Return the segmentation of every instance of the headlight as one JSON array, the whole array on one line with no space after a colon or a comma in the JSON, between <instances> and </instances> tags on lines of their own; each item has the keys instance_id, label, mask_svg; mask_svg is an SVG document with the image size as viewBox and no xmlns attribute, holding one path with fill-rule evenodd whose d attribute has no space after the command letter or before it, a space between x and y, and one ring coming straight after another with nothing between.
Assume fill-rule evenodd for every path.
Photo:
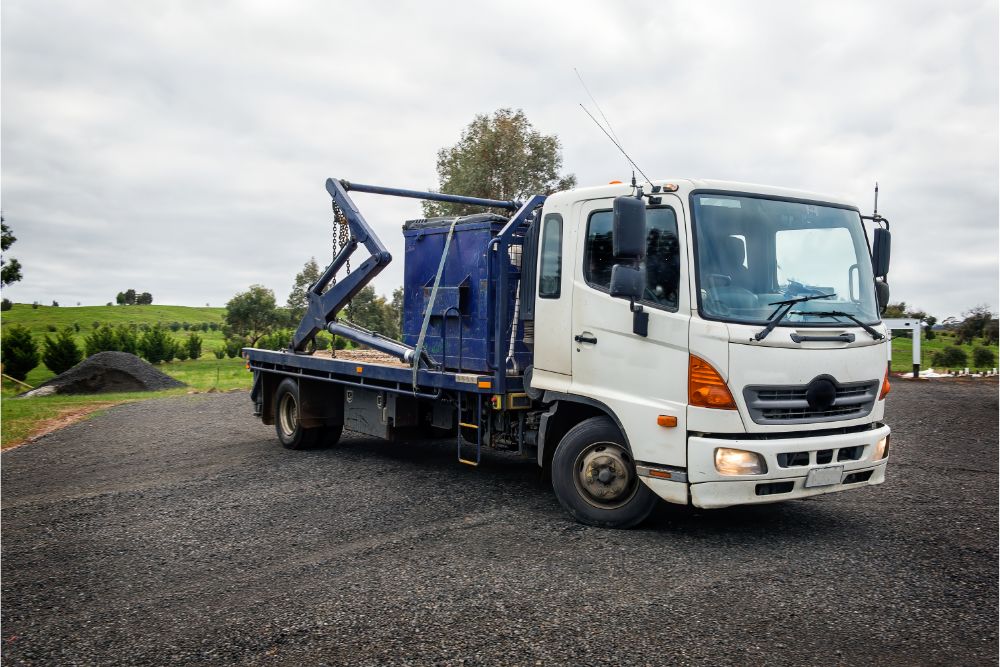
<instances>
[{"instance_id":1,"label":"headlight","mask_svg":"<svg viewBox=\"0 0 1000 667\"><path fill-rule=\"evenodd\" d=\"M767 469L762 457L756 453L743 450L727 448L717 448L715 452L715 467L720 474L727 475L754 475L767 473Z\"/></svg>"},{"instance_id":2,"label":"headlight","mask_svg":"<svg viewBox=\"0 0 1000 667\"><path fill-rule=\"evenodd\" d=\"M888 446L889 436L887 435L879 440L876 444L873 459L876 460L880 460L886 458L888 454Z\"/></svg>"}]
</instances>

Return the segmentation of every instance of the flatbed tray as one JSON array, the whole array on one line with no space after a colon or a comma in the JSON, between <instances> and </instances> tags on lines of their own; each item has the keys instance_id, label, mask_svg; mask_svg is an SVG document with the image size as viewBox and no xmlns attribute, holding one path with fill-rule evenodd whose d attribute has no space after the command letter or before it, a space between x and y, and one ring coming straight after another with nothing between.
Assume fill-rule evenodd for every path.
<instances>
[{"instance_id":1,"label":"flatbed tray","mask_svg":"<svg viewBox=\"0 0 1000 667\"><path fill-rule=\"evenodd\" d=\"M491 375L422 369L417 372L417 385L414 390L412 368L394 357L377 351L364 349L338 350L335 357L330 351L318 351L312 355L296 354L285 351L272 351L253 348L243 348L242 353L252 371L269 372L357 386L369 386L374 389L383 389L400 393L433 394L442 389L448 389L487 394L493 393L493 379ZM507 376L506 381L508 392L521 392L523 387L522 378Z\"/></svg>"}]
</instances>

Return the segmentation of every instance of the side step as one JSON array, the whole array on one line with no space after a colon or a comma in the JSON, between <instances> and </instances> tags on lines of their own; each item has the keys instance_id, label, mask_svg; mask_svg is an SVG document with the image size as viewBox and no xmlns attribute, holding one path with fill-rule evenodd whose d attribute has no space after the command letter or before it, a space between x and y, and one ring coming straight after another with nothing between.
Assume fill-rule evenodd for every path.
<instances>
[{"instance_id":1,"label":"side step","mask_svg":"<svg viewBox=\"0 0 1000 667\"><path fill-rule=\"evenodd\" d=\"M476 408L475 412L477 423L466 423L461 421L463 409L462 396L459 394L459 403L457 407L459 428L457 429L456 444L458 462L474 467L479 467L481 460L482 438L482 430L480 421L482 413L482 394L476 394ZM462 428L467 428L474 429L476 433L476 447L475 460L468 459L463 457L463 443Z\"/></svg>"}]
</instances>

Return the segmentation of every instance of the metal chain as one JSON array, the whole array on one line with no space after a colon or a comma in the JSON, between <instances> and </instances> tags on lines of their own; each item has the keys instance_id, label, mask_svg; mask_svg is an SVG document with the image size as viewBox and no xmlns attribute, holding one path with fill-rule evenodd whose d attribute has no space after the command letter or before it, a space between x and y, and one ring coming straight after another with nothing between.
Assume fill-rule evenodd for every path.
<instances>
[{"instance_id":1,"label":"metal chain","mask_svg":"<svg viewBox=\"0 0 1000 667\"><path fill-rule=\"evenodd\" d=\"M349 226L346 217L334 201L333 205L335 220L339 226L338 232L339 236L337 240L339 244L339 250L343 250L349 243ZM350 274L351 269L349 258L345 266L346 270L346 274Z\"/></svg>"}]
</instances>

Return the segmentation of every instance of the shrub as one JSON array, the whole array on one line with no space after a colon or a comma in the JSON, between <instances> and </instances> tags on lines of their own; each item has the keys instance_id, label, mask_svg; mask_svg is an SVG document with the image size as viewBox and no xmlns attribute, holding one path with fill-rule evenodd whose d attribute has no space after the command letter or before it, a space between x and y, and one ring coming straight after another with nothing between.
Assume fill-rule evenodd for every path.
<instances>
[{"instance_id":1,"label":"shrub","mask_svg":"<svg viewBox=\"0 0 1000 667\"><path fill-rule=\"evenodd\" d=\"M52 305L52 307L59 307L59 303L57 301L53 300Z\"/></svg>"},{"instance_id":2,"label":"shrub","mask_svg":"<svg viewBox=\"0 0 1000 667\"><path fill-rule=\"evenodd\" d=\"M176 332L181 329L181 323L177 322L178 321L174 321L169 324L169 327L171 331Z\"/></svg>"},{"instance_id":3,"label":"shrub","mask_svg":"<svg viewBox=\"0 0 1000 667\"><path fill-rule=\"evenodd\" d=\"M218 349L213 352L215 358L220 360L226 357L226 350L223 348L220 349Z\"/></svg>"},{"instance_id":4,"label":"shrub","mask_svg":"<svg viewBox=\"0 0 1000 667\"><path fill-rule=\"evenodd\" d=\"M15 379L23 381L29 372L39 364L39 355L38 350L29 330L20 325L15 324L9 326L4 329L0 343L4 373Z\"/></svg>"},{"instance_id":5,"label":"shrub","mask_svg":"<svg viewBox=\"0 0 1000 667\"><path fill-rule=\"evenodd\" d=\"M56 326L52 324L48 324L45 329L49 332L55 332L58 330Z\"/></svg>"},{"instance_id":6,"label":"shrub","mask_svg":"<svg viewBox=\"0 0 1000 667\"><path fill-rule=\"evenodd\" d=\"M977 347L973 350L972 357L973 367L982 369L994 367L996 357L994 353L991 349L984 347Z\"/></svg>"},{"instance_id":7,"label":"shrub","mask_svg":"<svg viewBox=\"0 0 1000 667\"><path fill-rule=\"evenodd\" d=\"M174 351L175 351L175 355L178 361L185 361L189 358L189 354L188 350L186 346L182 344L175 344Z\"/></svg>"},{"instance_id":8,"label":"shrub","mask_svg":"<svg viewBox=\"0 0 1000 667\"><path fill-rule=\"evenodd\" d=\"M186 331L190 330L191 325L190 323L185 321L181 323L181 328Z\"/></svg>"},{"instance_id":9,"label":"shrub","mask_svg":"<svg viewBox=\"0 0 1000 667\"><path fill-rule=\"evenodd\" d=\"M334 341L334 348L337 350L342 350L347 348L348 341L344 338L340 336L335 336Z\"/></svg>"},{"instance_id":10,"label":"shrub","mask_svg":"<svg viewBox=\"0 0 1000 667\"><path fill-rule=\"evenodd\" d=\"M39 303L38 301L34 301L32 304L32 309L38 309L40 304Z\"/></svg>"},{"instance_id":11,"label":"shrub","mask_svg":"<svg viewBox=\"0 0 1000 667\"><path fill-rule=\"evenodd\" d=\"M13 304L11 300L4 297L0 303L0 311L8 311L12 309Z\"/></svg>"},{"instance_id":12,"label":"shrub","mask_svg":"<svg viewBox=\"0 0 1000 667\"><path fill-rule=\"evenodd\" d=\"M139 351L139 346L140 340L134 329L125 325L119 325L116 329L114 333L118 350L132 354L138 355Z\"/></svg>"},{"instance_id":13,"label":"shrub","mask_svg":"<svg viewBox=\"0 0 1000 667\"><path fill-rule=\"evenodd\" d=\"M173 359L175 353L173 340L168 336L164 328L160 326L156 326L145 332L141 338L139 344L139 350L142 357L152 364L156 364Z\"/></svg>"},{"instance_id":14,"label":"shrub","mask_svg":"<svg viewBox=\"0 0 1000 667\"><path fill-rule=\"evenodd\" d=\"M315 345L317 350L326 350L330 348L332 342L329 336L321 332L315 336Z\"/></svg>"},{"instance_id":15,"label":"shrub","mask_svg":"<svg viewBox=\"0 0 1000 667\"><path fill-rule=\"evenodd\" d=\"M236 337L226 339L225 344L225 355L230 358L235 358L239 356L242 348L245 343L243 339Z\"/></svg>"},{"instance_id":16,"label":"shrub","mask_svg":"<svg viewBox=\"0 0 1000 667\"><path fill-rule=\"evenodd\" d=\"M74 322L73 327L75 332L80 332L81 328L80 324L78 322Z\"/></svg>"},{"instance_id":17,"label":"shrub","mask_svg":"<svg viewBox=\"0 0 1000 667\"><path fill-rule=\"evenodd\" d=\"M208 322L201 322L200 327L201 331L206 332L210 331L210 326Z\"/></svg>"},{"instance_id":18,"label":"shrub","mask_svg":"<svg viewBox=\"0 0 1000 667\"><path fill-rule=\"evenodd\" d=\"M110 326L105 325L96 330L84 339L84 345L86 356L91 356L100 352L109 351L120 351L119 343L114 332Z\"/></svg>"},{"instance_id":19,"label":"shrub","mask_svg":"<svg viewBox=\"0 0 1000 667\"><path fill-rule=\"evenodd\" d=\"M189 357L192 359L197 359L201 356L203 343L202 338L195 333L190 333L184 345Z\"/></svg>"},{"instance_id":20,"label":"shrub","mask_svg":"<svg viewBox=\"0 0 1000 667\"><path fill-rule=\"evenodd\" d=\"M209 324L210 329L213 331L217 331L220 327L219 323L215 322L213 322Z\"/></svg>"},{"instance_id":21,"label":"shrub","mask_svg":"<svg viewBox=\"0 0 1000 667\"><path fill-rule=\"evenodd\" d=\"M965 366L967 362L967 356L965 351L956 346L950 346L936 352L932 356L932 362L935 366L947 368L961 368Z\"/></svg>"},{"instance_id":22,"label":"shrub","mask_svg":"<svg viewBox=\"0 0 1000 667\"><path fill-rule=\"evenodd\" d=\"M94 321L91 323L92 329L97 329L101 326L101 322L98 321Z\"/></svg>"},{"instance_id":23,"label":"shrub","mask_svg":"<svg viewBox=\"0 0 1000 667\"><path fill-rule=\"evenodd\" d=\"M75 342L72 328L68 327L57 334L54 340L46 335L43 342L43 348L42 359L46 367L58 375L70 369L82 360L83 354Z\"/></svg>"}]
</instances>

